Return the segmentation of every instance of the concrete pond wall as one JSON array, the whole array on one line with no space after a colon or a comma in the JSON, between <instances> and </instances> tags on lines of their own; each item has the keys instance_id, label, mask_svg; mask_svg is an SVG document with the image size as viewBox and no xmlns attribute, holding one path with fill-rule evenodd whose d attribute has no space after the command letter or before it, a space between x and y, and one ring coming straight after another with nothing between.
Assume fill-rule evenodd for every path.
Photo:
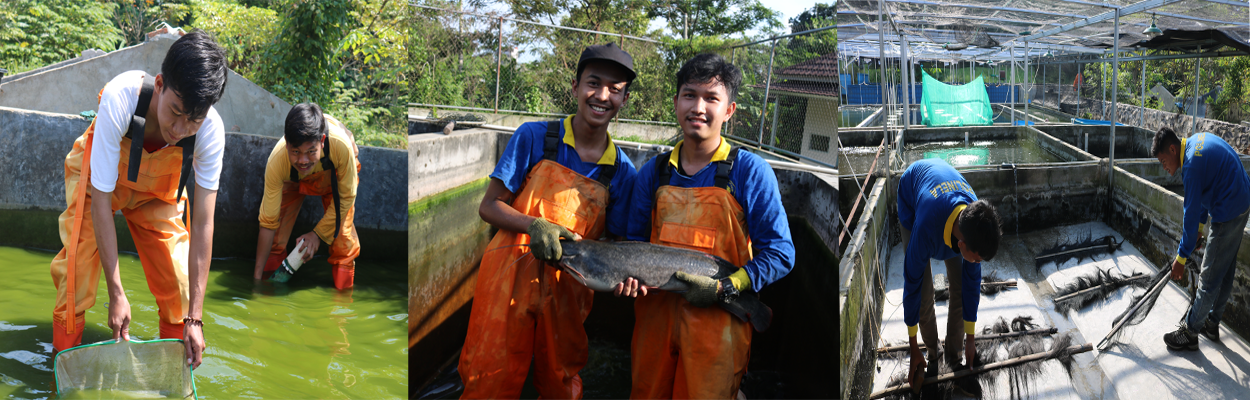
<instances>
[{"instance_id":1,"label":"concrete pond wall","mask_svg":"<svg viewBox=\"0 0 1250 400\"><path fill-rule=\"evenodd\" d=\"M105 84L121 73L132 70L142 70L152 74L160 73L161 62L176 39L159 37L147 42L100 55L90 54L40 69L4 78L0 86L0 106L54 113L76 115L84 111L98 110L98 94ZM229 70L225 92L215 108L222 117L226 131L256 134L265 136L278 137L282 135L285 118L292 106L234 72Z\"/></svg>"},{"instance_id":2,"label":"concrete pond wall","mask_svg":"<svg viewBox=\"0 0 1250 400\"><path fill-rule=\"evenodd\" d=\"M546 121L565 118L561 116L540 116L448 109L434 110L423 107L409 107L409 118L423 125L410 132L416 134L431 132L440 132L443 128L443 124L427 120L436 117L440 119L450 116L458 118L468 118L486 124L511 127L518 127L525 122ZM622 138L633 137L651 141L665 141L673 144L679 139L681 134L678 126L674 123L649 123L612 121L609 125L609 130L614 138Z\"/></svg>"},{"instance_id":3,"label":"concrete pond wall","mask_svg":"<svg viewBox=\"0 0 1250 400\"><path fill-rule=\"evenodd\" d=\"M8 167L0 177L0 211L0 245L32 247L54 250L61 247L56 221L59 214L65 210L64 161L74 142L89 127L90 119L79 116L0 107L0 161ZM223 167L215 212L214 257L255 257L258 211L263 193L264 166L277 138L228 132ZM360 147L361 168L355 220L362 243L361 258L400 260L404 258L398 249L405 248L406 215L402 201L408 156L404 151L372 147ZM308 231L321 217L324 210L319 199L310 197L305 200L295 227L296 232ZM119 247L125 251L133 251L134 247L122 217L117 213Z\"/></svg>"},{"instance_id":4,"label":"concrete pond wall","mask_svg":"<svg viewBox=\"0 0 1250 400\"><path fill-rule=\"evenodd\" d=\"M1209 132L1214 133L1222 138L1243 154L1250 153L1250 126L1205 118L1197 118L1196 130L1193 116L1147 108L1134 104L1116 103L1116 117L1118 122L1139 127L1153 133L1163 127L1168 127L1176 131L1178 135L1188 136L1196 132ZM1108 109L1108 118L1111 102L1098 99L1084 98L1079 101L1079 114L1092 113L1096 119L1103 114L1103 108ZM1053 95L1039 102L1043 105L1070 113L1075 113L1078 101L1074 95L1064 96L1061 105Z\"/></svg>"},{"instance_id":5,"label":"concrete pond wall","mask_svg":"<svg viewBox=\"0 0 1250 400\"><path fill-rule=\"evenodd\" d=\"M496 230L480 220L477 210L496 160L512 133L479 129L440 134L410 135L408 152L413 182L409 189L408 219L410 288L409 345L412 390L418 390L448 370L464 339L481 255ZM788 212L802 265L781 281L764 290L761 298L774 309L774 328L754 336L752 358L783 372L791 382L786 393L806 394L812 397L833 397L832 388L824 384L833 371L827 366L835 351L833 342L809 339L814 334L835 332L833 302L822 294L835 283L837 272L832 266L834 242L838 233L836 177L774 166L784 206ZM627 342L632 323L632 302L599 293L595 299L595 311L585 323L601 335L626 335L620 339ZM665 148L649 145L621 146L637 166L659 153ZM783 345L802 342L803 346ZM829 318L811 318L822 314Z\"/></svg>"},{"instance_id":6,"label":"concrete pond wall","mask_svg":"<svg viewBox=\"0 0 1250 400\"><path fill-rule=\"evenodd\" d=\"M1086 139L1088 134L1088 153L1100 157L1108 157L1109 151L1108 144L1110 140L1110 126L1074 125L1040 125L1035 128L1052 136L1083 150L1086 150ZM1116 160L1131 158L1150 158L1150 148L1153 142L1154 132L1134 126L1116 126L1115 151Z\"/></svg>"}]
</instances>

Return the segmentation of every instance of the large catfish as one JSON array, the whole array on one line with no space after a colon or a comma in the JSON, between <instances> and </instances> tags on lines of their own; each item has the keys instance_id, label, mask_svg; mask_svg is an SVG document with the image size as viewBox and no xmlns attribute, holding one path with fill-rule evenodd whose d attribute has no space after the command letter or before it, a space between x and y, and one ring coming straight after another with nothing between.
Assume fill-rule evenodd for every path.
<instances>
[{"instance_id":1,"label":"large catfish","mask_svg":"<svg viewBox=\"0 0 1250 400\"><path fill-rule=\"evenodd\" d=\"M677 271L719 279L727 277L739 268L723 258L700 252L642 242L609 242L582 240L583 241L562 241L563 256L557 265L582 284L595 291L612 292L615 286L631 276L643 285L667 291L680 292L690 289L688 284L674 276ZM744 321L751 323L756 331L764 331L769 327L772 317L772 310L762 303L755 293L743 293L731 302L716 302L719 306Z\"/></svg>"}]
</instances>

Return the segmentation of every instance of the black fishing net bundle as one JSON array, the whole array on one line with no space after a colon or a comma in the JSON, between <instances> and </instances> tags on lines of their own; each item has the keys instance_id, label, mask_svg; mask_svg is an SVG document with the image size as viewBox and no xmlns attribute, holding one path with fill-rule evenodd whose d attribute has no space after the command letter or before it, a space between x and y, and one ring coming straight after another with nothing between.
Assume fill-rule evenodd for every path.
<instances>
[{"instance_id":1,"label":"black fishing net bundle","mask_svg":"<svg viewBox=\"0 0 1250 400\"><path fill-rule=\"evenodd\" d=\"M1112 325L1113 329L1124 321L1125 327L1139 324L1144 321L1157 300L1165 284L1159 284L1169 278L1171 272L1170 268L1163 268L1158 271L1154 277L1150 278L1148 283L1150 289L1134 297L1127 309L1113 320ZM1102 350L1115 343L1125 330L1122 326L1120 329L1114 330L1100 342L1098 348Z\"/></svg>"},{"instance_id":2,"label":"black fishing net bundle","mask_svg":"<svg viewBox=\"0 0 1250 400\"><path fill-rule=\"evenodd\" d=\"M1145 275L1140 273L1129 276L1118 274L1113 274L1110 269L1099 269L1088 275L1078 277L1070 282L1057 288L1054 298L1055 307L1058 312L1065 315L1072 311L1081 309L1095 302L1106 299L1110 294L1123 287L1130 286L1145 288L1151 284L1150 279L1145 279Z\"/></svg>"},{"instance_id":3,"label":"black fishing net bundle","mask_svg":"<svg viewBox=\"0 0 1250 400\"><path fill-rule=\"evenodd\" d=\"M1115 237L1110 235L1097 238L1093 238L1092 232L1088 232L1084 237L1057 244L1042 251L1035 259L1035 266L1039 272L1043 265L1053 262L1058 266L1071 259L1083 260L1090 259L1099 254L1112 254L1122 246L1124 240L1116 241Z\"/></svg>"},{"instance_id":4,"label":"black fishing net bundle","mask_svg":"<svg viewBox=\"0 0 1250 400\"><path fill-rule=\"evenodd\" d=\"M995 270L985 274L982 277L981 293L986 296L995 294L1007 288L1005 285L986 285L992 283L1004 283L1006 281L999 278ZM934 291L934 297L935 301L948 301L950 297L949 290L948 288L941 288Z\"/></svg>"},{"instance_id":5,"label":"black fishing net bundle","mask_svg":"<svg viewBox=\"0 0 1250 400\"><path fill-rule=\"evenodd\" d=\"M1072 369L1075 350L1072 346L1074 340L1071 334L1057 335L1047 351L1043 338L1039 336L1025 336L1021 339L1010 342L1006 349L1007 359L999 359L999 346L983 346L978 342L976 366L982 366L1038 353L1049 352L1048 356L1039 360L993 370L976 375L976 380L986 389L993 388L998 379L1007 378L1009 399L1026 399L1033 395L1033 383L1043 378L1043 362L1050 360L1058 360L1070 377ZM951 380L923 385L919 395L908 392L898 393L882 398L889 399L950 399L957 391ZM886 387L893 387L906 383L907 371L902 371L892 376L887 382ZM946 362L941 362L938 377L954 371ZM982 398L993 398L994 390L982 390ZM1002 325L996 324L990 330L999 330Z\"/></svg>"}]
</instances>

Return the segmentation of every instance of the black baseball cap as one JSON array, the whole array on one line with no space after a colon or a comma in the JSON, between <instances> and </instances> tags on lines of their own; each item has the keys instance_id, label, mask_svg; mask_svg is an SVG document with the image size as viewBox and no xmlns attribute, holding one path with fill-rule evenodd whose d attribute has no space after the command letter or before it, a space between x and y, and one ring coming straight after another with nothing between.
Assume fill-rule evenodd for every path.
<instances>
[{"instance_id":1,"label":"black baseball cap","mask_svg":"<svg viewBox=\"0 0 1250 400\"><path fill-rule=\"evenodd\" d=\"M616 63L624 68L628 74L626 81L631 83L637 75L634 70L632 56L613 43L608 43L603 45L595 45L587 47L582 53L578 62L577 69L577 77L579 77L589 61L598 60L604 60Z\"/></svg>"}]
</instances>

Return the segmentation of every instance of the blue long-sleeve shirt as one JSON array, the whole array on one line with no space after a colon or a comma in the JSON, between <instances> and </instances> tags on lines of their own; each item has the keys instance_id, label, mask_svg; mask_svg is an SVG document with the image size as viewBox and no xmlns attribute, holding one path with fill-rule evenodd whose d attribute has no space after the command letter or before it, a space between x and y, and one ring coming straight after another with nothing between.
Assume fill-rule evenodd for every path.
<instances>
[{"instance_id":1,"label":"blue long-sleeve shirt","mask_svg":"<svg viewBox=\"0 0 1250 400\"><path fill-rule=\"evenodd\" d=\"M597 179L603 166L619 163L609 189L609 199L606 212L606 231L614 235L625 236L627 225L628 203L637 172L629 157L609 139L609 147L598 162L583 162L575 149L574 135L571 134L571 116L562 121L560 133L561 142L557 147L557 163L591 179ZM536 164L543 159L543 150L548 122L525 122L513 134L490 177L500 179L509 191L516 193L520 191L527 175Z\"/></svg>"},{"instance_id":2,"label":"blue long-sleeve shirt","mask_svg":"<svg viewBox=\"0 0 1250 400\"><path fill-rule=\"evenodd\" d=\"M927 159L913 163L903 174L898 184L897 209L901 225L911 231L911 237L905 253L904 270L905 281L903 306L905 323L909 328L909 334L914 336L919 318L921 278L931 259L944 260L961 256L952 239L956 215L967 205L977 200L974 191L960 173L941 159ZM980 297L981 265L964 260L962 267L962 291L963 317L966 331L971 330L976 321Z\"/></svg>"},{"instance_id":3,"label":"blue long-sleeve shirt","mask_svg":"<svg viewBox=\"0 0 1250 400\"><path fill-rule=\"evenodd\" d=\"M733 197L746 213L747 231L753 245L758 251L744 267L750 277L752 290L758 291L789 273L794 265L794 247L786 213L782 205L776 177L770 166L760 156L740 150L729 175ZM655 156L639 170L632 197L627 240L650 241L652 211L654 207L654 194L656 178ZM678 169L673 170L668 185L684 188L713 187L716 168L714 161L692 176L686 176ZM727 154L729 145L722 141L720 154ZM677 160L680 142L673 152L672 159ZM714 157L712 161L724 160Z\"/></svg>"},{"instance_id":4,"label":"blue long-sleeve shirt","mask_svg":"<svg viewBox=\"0 0 1250 400\"><path fill-rule=\"evenodd\" d=\"M1238 216L1250 207L1250 179L1247 175L1236 151L1220 137L1210 133L1200 133L1182 140L1181 147L1185 150L1181 160L1182 181L1184 186L1184 211L1182 233L1176 259L1184 264L1195 248L1200 224L1205 224L1208 216L1215 222L1225 222Z\"/></svg>"}]
</instances>

